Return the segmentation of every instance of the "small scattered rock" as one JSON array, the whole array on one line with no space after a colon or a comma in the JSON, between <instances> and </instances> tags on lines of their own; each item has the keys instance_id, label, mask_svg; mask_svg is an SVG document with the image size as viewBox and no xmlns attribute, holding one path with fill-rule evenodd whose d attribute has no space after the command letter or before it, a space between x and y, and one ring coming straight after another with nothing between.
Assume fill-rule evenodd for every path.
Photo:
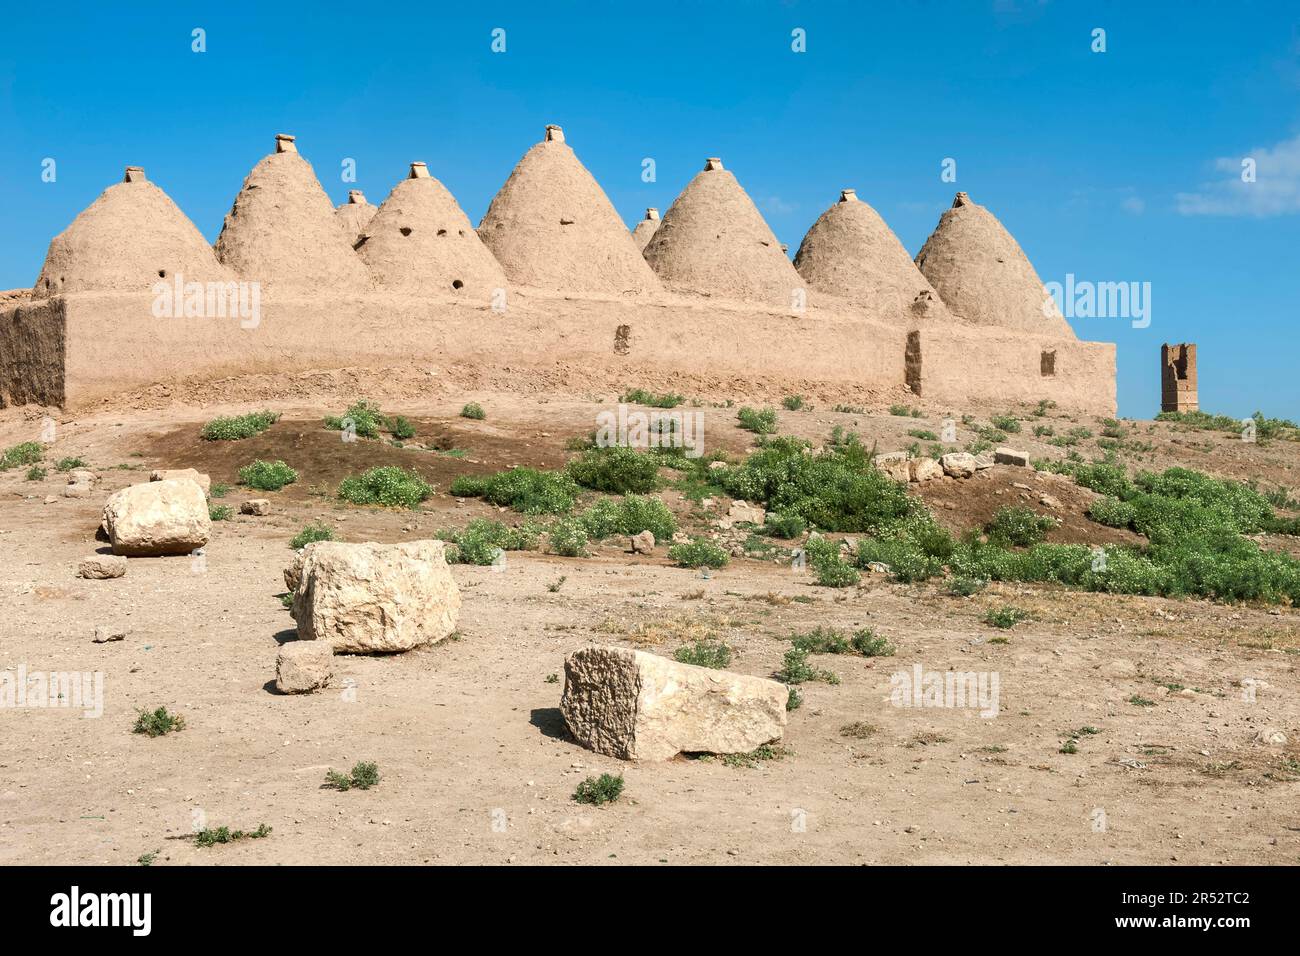
<instances>
[{"instance_id":1,"label":"small scattered rock","mask_svg":"<svg viewBox=\"0 0 1300 956\"><path fill-rule=\"evenodd\" d=\"M110 579L123 577L127 570L127 558L122 556L96 554L83 559L79 564L77 574L80 578L91 579Z\"/></svg>"},{"instance_id":2,"label":"small scattered rock","mask_svg":"<svg viewBox=\"0 0 1300 956\"><path fill-rule=\"evenodd\" d=\"M653 533L649 530L645 530L632 536L630 540L632 553L640 554L653 554L656 545L656 541Z\"/></svg>"},{"instance_id":3,"label":"small scattered rock","mask_svg":"<svg viewBox=\"0 0 1300 956\"><path fill-rule=\"evenodd\" d=\"M264 516L270 514L271 508L271 503L269 499L260 498L247 500L241 503L240 508L240 513L247 515Z\"/></svg>"},{"instance_id":4,"label":"small scattered rock","mask_svg":"<svg viewBox=\"0 0 1300 956\"><path fill-rule=\"evenodd\" d=\"M94 632L93 643L104 643L120 641L124 640L126 636L126 631L112 630L97 626Z\"/></svg>"},{"instance_id":5,"label":"small scattered rock","mask_svg":"<svg viewBox=\"0 0 1300 956\"><path fill-rule=\"evenodd\" d=\"M278 652L276 670L276 686L281 693L290 694L307 693L327 685L333 676L333 648L327 640L300 640L284 644Z\"/></svg>"},{"instance_id":6,"label":"small scattered rock","mask_svg":"<svg viewBox=\"0 0 1300 956\"><path fill-rule=\"evenodd\" d=\"M1023 467L1028 467L1030 463L1029 453L1005 447L999 447L994 450L994 463Z\"/></svg>"},{"instance_id":7,"label":"small scattered rock","mask_svg":"<svg viewBox=\"0 0 1300 956\"><path fill-rule=\"evenodd\" d=\"M1285 746L1288 741L1286 734L1280 730L1270 727L1265 727L1258 731L1254 739L1258 743L1274 746Z\"/></svg>"},{"instance_id":8,"label":"small scattered rock","mask_svg":"<svg viewBox=\"0 0 1300 956\"><path fill-rule=\"evenodd\" d=\"M1048 494L1043 494L1038 499L1041 505L1050 509L1057 510L1061 509L1062 505L1058 498Z\"/></svg>"}]
</instances>

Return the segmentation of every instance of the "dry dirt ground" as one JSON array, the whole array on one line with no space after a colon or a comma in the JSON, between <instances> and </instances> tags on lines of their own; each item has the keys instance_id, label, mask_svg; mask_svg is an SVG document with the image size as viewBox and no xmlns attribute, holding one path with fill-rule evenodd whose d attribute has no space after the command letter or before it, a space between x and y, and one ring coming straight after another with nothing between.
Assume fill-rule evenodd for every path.
<instances>
[{"instance_id":1,"label":"dry dirt ground","mask_svg":"<svg viewBox=\"0 0 1300 956\"><path fill-rule=\"evenodd\" d=\"M265 435L240 443L204 443L196 435L208 418L259 406L103 411L58 419L58 437L45 460L82 456L101 476L92 499L57 498L63 475L27 482L24 467L0 473L0 671L102 671L104 715L91 720L65 708L0 710L0 863L128 864L157 851L157 865L264 863L954 863L1294 863L1300 860L1300 621L1295 610L1090 594L1046 587L995 585L970 599L950 596L942 584L898 585L868 574L859 588L827 590L769 553L705 574L607 544L585 559L512 552L503 568L453 567L464 601L457 637L402 656L339 658L334 687L312 696L278 696L273 683L277 644L295 636L281 598L289 538L309 520L327 520L345 540L395 541L426 536L497 509L445 495L452 476L521 464L560 465L567 439L591 431L600 403L483 392L395 406L436 450L344 443L318 424L347 401L269 403L285 417ZM805 684L779 758L738 767L713 758L635 765L587 752L568 739L558 710L565 654L595 641L667 653L696 636L720 636L737 649L733 670L771 676L793 632L819 626L874 629L898 647L894 658L816 657L841 682ZM303 478L272 498L273 514L217 522L205 558L132 559L124 579L91 582L74 577L78 559L106 546L93 538L104 497L159 467L197 466L233 486L239 465L270 454L298 468ZM983 479L930 482L924 497L951 528L981 523L1001 504L1059 499L1063 540L1122 540L1081 517L1088 500L1079 488L1002 466ZM1145 421L1132 427L1143 468L1180 464L1295 488L1300 445L1257 445ZM890 674L914 668L998 673L999 714L987 719L970 709L898 708L889 703ZM353 507L332 497L343 475L389 461L414 465L439 491L416 513ZM782 430L823 441L836 423L888 451L911 443L910 429L938 429L947 409L928 409L921 418L816 409L781 413ZM384 777L377 789L342 793L321 788L325 770L373 759ZM624 799L595 809L570 799L582 778L607 771L626 775ZM734 409L705 407L708 447L741 453L753 437L733 427ZM155 740L129 732L137 710L161 706L186 717L185 730ZM268 838L198 849L191 840L194 825L274 828ZM16 408L0 412L0 448L38 435L41 414ZM725 501L706 511L666 491L687 530L707 531ZM1012 602L1034 616L1006 632L982 623L988 609ZM1030 424L1010 442L1038 455L1063 453L1029 436ZM123 642L92 644L95 626L128 631ZM489 411L482 423L455 414L473 399ZM1287 734L1284 746L1256 742L1263 727ZM1086 726L1075 753L1061 753L1063 741ZM1099 425L1056 418L1055 430ZM233 487L225 503L253 496Z\"/></svg>"}]
</instances>

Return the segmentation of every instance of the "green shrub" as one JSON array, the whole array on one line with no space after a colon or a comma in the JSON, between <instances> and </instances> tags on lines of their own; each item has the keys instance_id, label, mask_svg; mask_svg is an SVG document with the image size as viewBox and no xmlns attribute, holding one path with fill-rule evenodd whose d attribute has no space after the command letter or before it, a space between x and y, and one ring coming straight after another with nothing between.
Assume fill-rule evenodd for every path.
<instances>
[{"instance_id":1,"label":"green shrub","mask_svg":"<svg viewBox=\"0 0 1300 956\"><path fill-rule=\"evenodd\" d=\"M195 834L195 846L202 848L207 848L220 844L226 844L244 839L260 839L270 835L273 828L263 823L256 830L250 831L236 830L232 831L226 826L214 828L203 828ZM144 856L141 860L142 865L150 865L153 861L151 856L148 863L144 863Z\"/></svg>"},{"instance_id":2,"label":"green shrub","mask_svg":"<svg viewBox=\"0 0 1300 956\"><path fill-rule=\"evenodd\" d=\"M1019 433L1021 430L1021 424L1019 420L1010 414L993 416L990 420L993 427L1003 432L1010 433Z\"/></svg>"},{"instance_id":3,"label":"green shrub","mask_svg":"<svg viewBox=\"0 0 1300 956\"><path fill-rule=\"evenodd\" d=\"M566 471L578 485L595 490L615 494L644 494L654 489L658 482L659 458L621 445L588 450L579 457L569 462Z\"/></svg>"},{"instance_id":4,"label":"green shrub","mask_svg":"<svg viewBox=\"0 0 1300 956\"><path fill-rule=\"evenodd\" d=\"M44 447L40 442L30 441L17 444L7 449L0 457L0 471L4 471L14 467L31 465L40 461L44 453Z\"/></svg>"},{"instance_id":5,"label":"green shrub","mask_svg":"<svg viewBox=\"0 0 1300 956\"><path fill-rule=\"evenodd\" d=\"M591 539L600 540L617 535L635 535L649 529L658 543L669 540L676 531L676 522L670 510L659 498L630 495L617 502L607 498L599 500L580 515L581 523Z\"/></svg>"},{"instance_id":6,"label":"green shrub","mask_svg":"<svg viewBox=\"0 0 1300 956\"><path fill-rule=\"evenodd\" d=\"M1047 531L1054 527L1056 523L1051 517L1038 515L1030 509L1022 506L1001 507L986 528L990 539L1006 545L1025 547L1040 542Z\"/></svg>"},{"instance_id":7,"label":"green shrub","mask_svg":"<svg viewBox=\"0 0 1300 956\"><path fill-rule=\"evenodd\" d=\"M670 393L656 395L644 389L636 388L628 391L620 396L620 402L627 404L636 404L659 408L670 409L682 404L685 400L683 396Z\"/></svg>"},{"instance_id":8,"label":"green shrub","mask_svg":"<svg viewBox=\"0 0 1300 956\"><path fill-rule=\"evenodd\" d=\"M359 476L349 476L339 484L338 497L354 504L375 505L413 509L432 495L434 489L413 470L407 470L397 466L385 466L370 469Z\"/></svg>"},{"instance_id":9,"label":"green shrub","mask_svg":"<svg viewBox=\"0 0 1300 956\"><path fill-rule=\"evenodd\" d=\"M220 521L229 520L233 514L233 510L231 506L223 504L209 504L209 517L211 521Z\"/></svg>"},{"instance_id":10,"label":"green shrub","mask_svg":"<svg viewBox=\"0 0 1300 956\"><path fill-rule=\"evenodd\" d=\"M27 481L43 481L47 476L47 469L39 465L33 465L27 471L25 477Z\"/></svg>"},{"instance_id":11,"label":"green shrub","mask_svg":"<svg viewBox=\"0 0 1300 956\"><path fill-rule=\"evenodd\" d=\"M793 514L773 514L769 513L766 517L763 532L772 537L787 539L793 539L802 535L807 528L807 524L800 516Z\"/></svg>"},{"instance_id":12,"label":"green shrub","mask_svg":"<svg viewBox=\"0 0 1300 956\"><path fill-rule=\"evenodd\" d=\"M64 457L55 463L55 469L60 472L68 472L76 469L89 467L86 461L79 457Z\"/></svg>"},{"instance_id":13,"label":"green shrub","mask_svg":"<svg viewBox=\"0 0 1300 956\"><path fill-rule=\"evenodd\" d=\"M812 667L808 662L809 651L793 647L784 654L782 667L775 675L777 680L790 685L794 685L812 681L822 681L833 684L839 684L839 678L832 673Z\"/></svg>"},{"instance_id":14,"label":"green shrub","mask_svg":"<svg viewBox=\"0 0 1300 956\"><path fill-rule=\"evenodd\" d=\"M949 583L949 593L955 596L969 597L987 588L988 581L983 579L963 576L956 576Z\"/></svg>"},{"instance_id":15,"label":"green shrub","mask_svg":"<svg viewBox=\"0 0 1300 956\"><path fill-rule=\"evenodd\" d=\"M460 413L461 417L474 420L484 420L486 416L483 407L477 403L466 403L463 407Z\"/></svg>"},{"instance_id":16,"label":"green shrub","mask_svg":"<svg viewBox=\"0 0 1300 956\"><path fill-rule=\"evenodd\" d=\"M294 550L298 550L313 542L335 540L335 532L333 528L321 522L313 522L303 527L298 534L293 537L289 543L289 547Z\"/></svg>"},{"instance_id":17,"label":"green shrub","mask_svg":"<svg viewBox=\"0 0 1300 956\"><path fill-rule=\"evenodd\" d=\"M765 504L769 511L796 516L812 525L831 531L872 533L897 524L907 517L926 513L921 501L908 495L905 485L889 479L872 465L869 450L858 444L832 448L817 454L805 453L808 443L794 438L775 438L764 441L762 447L739 466L721 470L718 480L731 497Z\"/></svg>"},{"instance_id":18,"label":"green shrub","mask_svg":"<svg viewBox=\"0 0 1300 956\"><path fill-rule=\"evenodd\" d=\"M932 431L927 429L912 429L908 431L908 435L918 439L930 441L939 441L938 435Z\"/></svg>"},{"instance_id":19,"label":"green shrub","mask_svg":"<svg viewBox=\"0 0 1300 956\"><path fill-rule=\"evenodd\" d=\"M327 771L323 788L344 791L354 789L367 790L377 786L381 779L377 763L361 761L355 764L349 773L344 773L331 769Z\"/></svg>"},{"instance_id":20,"label":"green shrub","mask_svg":"<svg viewBox=\"0 0 1300 956\"><path fill-rule=\"evenodd\" d=\"M742 407L737 414L737 418L741 427L745 429L760 435L772 434L776 431L777 423L776 409L768 408L757 410L747 407Z\"/></svg>"},{"instance_id":21,"label":"green shrub","mask_svg":"<svg viewBox=\"0 0 1300 956\"><path fill-rule=\"evenodd\" d=\"M729 559L727 552L711 542L701 538L696 538L688 543L678 544L669 548L668 557L681 566L692 568L706 567L716 569L724 567Z\"/></svg>"},{"instance_id":22,"label":"green shrub","mask_svg":"<svg viewBox=\"0 0 1300 956\"><path fill-rule=\"evenodd\" d=\"M267 462L259 459L239 469L238 475L241 483L249 487L260 490L277 491L299 479L298 473L283 461Z\"/></svg>"},{"instance_id":23,"label":"green shrub","mask_svg":"<svg viewBox=\"0 0 1300 956\"><path fill-rule=\"evenodd\" d=\"M803 697L799 690L793 686L789 686L786 707L786 711L793 711L799 708L803 702Z\"/></svg>"},{"instance_id":24,"label":"green shrub","mask_svg":"<svg viewBox=\"0 0 1300 956\"><path fill-rule=\"evenodd\" d=\"M200 437L210 441L225 440L243 440L254 436L270 428L280 417L279 413L268 411L261 411L238 416L219 417L206 424L201 431Z\"/></svg>"},{"instance_id":25,"label":"green shrub","mask_svg":"<svg viewBox=\"0 0 1300 956\"><path fill-rule=\"evenodd\" d=\"M141 734L152 738L165 735L185 729L186 723L183 716L170 714L165 707L160 707L153 711L143 709L138 711L136 720L132 728L133 733Z\"/></svg>"},{"instance_id":26,"label":"green shrub","mask_svg":"<svg viewBox=\"0 0 1300 956\"><path fill-rule=\"evenodd\" d=\"M885 638L877 635L869 629L863 629L855 632L851 642L855 651L862 656L873 657L894 656L896 647Z\"/></svg>"},{"instance_id":27,"label":"green shrub","mask_svg":"<svg viewBox=\"0 0 1300 956\"><path fill-rule=\"evenodd\" d=\"M567 473L541 471L531 468L521 467L487 476L460 476L451 483L450 494L459 497L480 497L493 504L506 506L527 514L566 514L571 510L579 493L579 487Z\"/></svg>"},{"instance_id":28,"label":"green shrub","mask_svg":"<svg viewBox=\"0 0 1300 956\"><path fill-rule=\"evenodd\" d=\"M587 533L581 520L577 518L561 518L552 523L548 530L548 537L551 551L556 554L569 557L583 557L588 555L587 547L588 541Z\"/></svg>"},{"instance_id":29,"label":"green shrub","mask_svg":"<svg viewBox=\"0 0 1300 956\"><path fill-rule=\"evenodd\" d=\"M860 580L860 576L856 569L841 557L839 542L823 537L809 539L805 546L805 555L819 585L837 588L849 587L857 584Z\"/></svg>"},{"instance_id":30,"label":"green shrub","mask_svg":"<svg viewBox=\"0 0 1300 956\"><path fill-rule=\"evenodd\" d=\"M866 657L883 656L892 656L895 652L894 648L886 639L876 636L870 629L861 629L848 638L838 631L832 629L819 627L808 633L791 635L792 646L797 650L812 654L845 654L856 653Z\"/></svg>"},{"instance_id":31,"label":"green shrub","mask_svg":"<svg viewBox=\"0 0 1300 956\"><path fill-rule=\"evenodd\" d=\"M512 528L498 521L486 519L473 519L461 532L447 531L439 532L438 537L451 543L454 547L448 550L448 562L485 566L493 564L503 551L535 550L540 536L540 528L531 523Z\"/></svg>"},{"instance_id":32,"label":"green shrub","mask_svg":"<svg viewBox=\"0 0 1300 956\"><path fill-rule=\"evenodd\" d=\"M214 483L210 485L209 498L224 498L230 491L232 486L222 483Z\"/></svg>"},{"instance_id":33,"label":"green shrub","mask_svg":"<svg viewBox=\"0 0 1300 956\"><path fill-rule=\"evenodd\" d=\"M387 420L388 429L393 438L402 441L407 440L414 437L416 433L415 427L403 416L398 415Z\"/></svg>"},{"instance_id":34,"label":"green shrub","mask_svg":"<svg viewBox=\"0 0 1300 956\"><path fill-rule=\"evenodd\" d=\"M733 657L733 649L722 641L698 640L692 644L679 647L674 653L674 658L677 662L716 669L723 669L731 664Z\"/></svg>"},{"instance_id":35,"label":"green shrub","mask_svg":"<svg viewBox=\"0 0 1300 956\"><path fill-rule=\"evenodd\" d=\"M782 399L782 404L784 408L790 411L796 411L802 409L805 404L804 399L802 395L795 394L786 396Z\"/></svg>"},{"instance_id":36,"label":"green shrub","mask_svg":"<svg viewBox=\"0 0 1300 956\"><path fill-rule=\"evenodd\" d=\"M1001 607L989 610L983 620L988 625L1003 629L1008 629L1029 617L1028 612L1010 605L1006 605Z\"/></svg>"},{"instance_id":37,"label":"green shrub","mask_svg":"<svg viewBox=\"0 0 1300 956\"><path fill-rule=\"evenodd\" d=\"M597 806L617 801L623 792L624 786L624 779L622 775L613 775L605 773L597 777L588 777L577 786L572 798L575 802Z\"/></svg>"},{"instance_id":38,"label":"green shrub","mask_svg":"<svg viewBox=\"0 0 1300 956\"><path fill-rule=\"evenodd\" d=\"M327 417L324 421L325 428L342 431L350 422L357 437L377 438L385 420L378 405L367 400L363 399L352 404L342 416Z\"/></svg>"},{"instance_id":39,"label":"green shrub","mask_svg":"<svg viewBox=\"0 0 1300 956\"><path fill-rule=\"evenodd\" d=\"M1088 509L1087 514L1090 519L1106 526L1117 528L1126 528L1135 520L1137 512L1135 506L1112 497L1106 497L1094 501Z\"/></svg>"}]
</instances>

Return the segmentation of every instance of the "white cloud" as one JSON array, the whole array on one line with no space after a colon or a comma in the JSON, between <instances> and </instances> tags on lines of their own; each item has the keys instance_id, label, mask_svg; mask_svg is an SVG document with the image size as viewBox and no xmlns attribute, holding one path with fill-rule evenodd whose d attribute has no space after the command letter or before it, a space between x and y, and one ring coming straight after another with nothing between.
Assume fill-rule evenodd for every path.
<instances>
[{"instance_id":1,"label":"white cloud","mask_svg":"<svg viewBox=\"0 0 1300 956\"><path fill-rule=\"evenodd\" d=\"M1145 201L1141 197L1134 195L1130 195L1123 199L1121 203L1121 208L1126 212L1132 215L1142 215L1146 207Z\"/></svg>"},{"instance_id":2,"label":"white cloud","mask_svg":"<svg viewBox=\"0 0 1300 956\"><path fill-rule=\"evenodd\" d=\"M1219 158L1214 163L1214 168L1223 174L1222 178L1202 185L1197 192L1176 194L1177 211L1184 215L1250 216L1265 217L1300 213L1300 134L1270 147L1260 147L1240 156ZM1243 180L1244 162L1254 160L1254 182Z\"/></svg>"}]
</instances>

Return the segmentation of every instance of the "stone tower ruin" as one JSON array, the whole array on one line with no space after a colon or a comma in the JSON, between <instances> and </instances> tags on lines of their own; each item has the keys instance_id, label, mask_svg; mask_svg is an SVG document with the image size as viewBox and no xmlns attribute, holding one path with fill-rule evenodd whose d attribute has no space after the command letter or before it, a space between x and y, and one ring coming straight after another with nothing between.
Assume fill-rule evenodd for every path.
<instances>
[{"instance_id":1,"label":"stone tower ruin","mask_svg":"<svg viewBox=\"0 0 1300 956\"><path fill-rule=\"evenodd\" d=\"M1163 344L1161 348L1162 412L1194 412L1199 410L1197 383L1196 345L1187 343L1173 344Z\"/></svg>"}]
</instances>

